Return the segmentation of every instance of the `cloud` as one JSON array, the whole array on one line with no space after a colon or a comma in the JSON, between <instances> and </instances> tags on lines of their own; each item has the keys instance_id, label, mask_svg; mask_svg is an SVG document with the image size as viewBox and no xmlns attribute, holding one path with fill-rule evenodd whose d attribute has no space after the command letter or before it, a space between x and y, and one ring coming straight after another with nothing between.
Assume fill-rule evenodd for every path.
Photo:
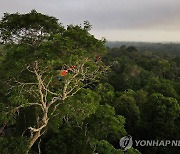
<instances>
[{"instance_id":1,"label":"cloud","mask_svg":"<svg viewBox=\"0 0 180 154\"><path fill-rule=\"evenodd\" d=\"M51 15L56 17L65 25L73 23L74 24L79 24L86 20L90 21L94 28L95 34L102 32L106 35L110 32L121 32L123 31L127 33L136 31L138 32L142 31L152 32L160 32L169 33L170 37L172 33L180 31L180 10L179 8L180 4L180 0L50 0L4 0L0 0L0 16L2 16L4 12L17 12L24 13L34 9L45 14Z\"/></svg>"},{"instance_id":2,"label":"cloud","mask_svg":"<svg viewBox=\"0 0 180 154\"><path fill-rule=\"evenodd\" d=\"M145 30L112 30L108 29L110 30L93 30L92 32L97 38L101 39L103 35L107 40L114 41L135 41L152 42L180 42L179 38L180 34L180 31L167 31L153 30L149 31Z\"/></svg>"}]
</instances>

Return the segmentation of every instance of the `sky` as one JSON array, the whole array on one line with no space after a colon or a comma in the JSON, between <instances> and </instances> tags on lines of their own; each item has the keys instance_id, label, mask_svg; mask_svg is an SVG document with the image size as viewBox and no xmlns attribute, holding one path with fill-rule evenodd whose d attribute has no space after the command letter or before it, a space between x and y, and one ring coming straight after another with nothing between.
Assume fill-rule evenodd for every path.
<instances>
[{"instance_id":1,"label":"sky","mask_svg":"<svg viewBox=\"0 0 180 154\"><path fill-rule=\"evenodd\" d=\"M154 42L180 42L180 0L0 0L0 17L2 17L4 12L13 13L17 12L22 13L27 13L34 9L41 13L56 17L65 26L69 24L82 24L84 20L88 20L93 26L91 33L97 37L98 39L105 38L109 41L131 41Z\"/></svg>"}]
</instances>

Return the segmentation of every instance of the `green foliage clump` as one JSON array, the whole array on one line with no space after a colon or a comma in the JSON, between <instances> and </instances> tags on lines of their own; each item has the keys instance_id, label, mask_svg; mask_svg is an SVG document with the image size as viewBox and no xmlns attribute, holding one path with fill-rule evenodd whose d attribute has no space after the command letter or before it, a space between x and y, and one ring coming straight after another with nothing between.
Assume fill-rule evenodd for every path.
<instances>
[{"instance_id":1,"label":"green foliage clump","mask_svg":"<svg viewBox=\"0 0 180 154\"><path fill-rule=\"evenodd\" d=\"M26 149L27 149L28 142L26 138L18 137L12 137L6 138L8 137L1 137L0 140L0 144L1 154L7 154L11 153L16 154L22 154L26 153Z\"/></svg>"}]
</instances>

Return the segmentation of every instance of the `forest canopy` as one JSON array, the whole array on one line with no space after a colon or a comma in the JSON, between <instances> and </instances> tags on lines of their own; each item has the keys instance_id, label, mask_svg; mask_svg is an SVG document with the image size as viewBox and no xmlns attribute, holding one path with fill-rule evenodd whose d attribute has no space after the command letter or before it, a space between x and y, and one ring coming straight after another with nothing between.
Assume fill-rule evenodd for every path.
<instances>
[{"instance_id":1,"label":"forest canopy","mask_svg":"<svg viewBox=\"0 0 180 154\"><path fill-rule=\"evenodd\" d=\"M176 55L169 57L166 53L162 54L154 52L147 52L141 51L133 46L124 46L113 48L106 48L104 39L100 40L96 39L90 32L92 26L88 21L84 21L84 25L69 25L65 27L54 17L38 13L35 9L29 13L23 14L15 13L13 14L5 13L0 22L0 75L0 153L5 154L11 153L15 154L34 153L52 154L50 153L75 154L90 154L94 153L105 154L123 154L125 149L121 149L119 145L119 140L126 135L130 135L136 139L151 139L155 140L180 139L180 95L180 57ZM178 147L137 147L133 147L124 152L131 154L146 153L180 153Z\"/></svg>"}]
</instances>

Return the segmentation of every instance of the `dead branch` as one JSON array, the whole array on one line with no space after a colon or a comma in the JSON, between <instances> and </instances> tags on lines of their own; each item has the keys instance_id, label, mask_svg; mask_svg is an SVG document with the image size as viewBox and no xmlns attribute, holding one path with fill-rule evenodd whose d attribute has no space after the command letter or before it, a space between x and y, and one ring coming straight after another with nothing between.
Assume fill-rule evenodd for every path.
<instances>
[{"instance_id":1,"label":"dead branch","mask_svg":"<svg viewBox=\"0 0 180 154\"><path fill-rule=\"evenodd\" d=\"M91 84L95 81L96 81L97 75L101 73L100 67L97 66L97 67L93 72L89 70L89 67L85 64L90 61L87 57L82 63L78 63L77 68L71 72L73 73L69 75L61 85L63 85L62 90L62 92L52 92L50 88L50 86L52 82L52 75L48 81L47 78L45 78L43 74L45 74L48 68L42 69L39 67L39 63L36 61L33 65L32 67L28 66L27 65L27 70L32 73L33 73L37 82L28 83L24 83L16 80L15 81L20 88L21 86L21 91L23 91L29 94L32 96L37 98L37 102L24 104L14 108L11 112L13 113L18 112L20 108L36 105L34 106L40 106L41 108L41 113L37 113L36 118L36 125L32 127L32 126L27 127L31 133L29 149L31 148L36 141L40 138L42 134L44 134L47 127L50 116L57 116L53 114L57 111L57 110L60 105L60 104L64 103L67 98L72 97L77 93L83 88ZM64 65L64 67L68 67L68 65ZM85 83L86 80L88 80L88 83ZM53 108L50 111L49 108Z\"/></svg>"}]
</instances>

